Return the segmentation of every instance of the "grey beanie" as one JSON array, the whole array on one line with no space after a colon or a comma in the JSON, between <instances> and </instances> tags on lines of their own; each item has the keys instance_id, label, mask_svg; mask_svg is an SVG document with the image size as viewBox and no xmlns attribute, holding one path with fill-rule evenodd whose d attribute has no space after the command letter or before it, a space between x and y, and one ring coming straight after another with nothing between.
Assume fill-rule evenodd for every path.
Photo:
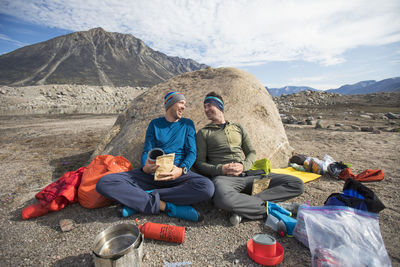
<instances>
[{"instance_id":1,"label":"grey beanie","mask_svg":"<svg viewBox=\"0 0 400 267\"><path fill-rule=\"evenodd\" d=\"M179 101L183 100L187 101L186 100L185 96L181 93L177 92L169 92L169 93L165 95L164 99L164 103L165 109L166 110L174 104Z\"/></svg>"}]
</instances>

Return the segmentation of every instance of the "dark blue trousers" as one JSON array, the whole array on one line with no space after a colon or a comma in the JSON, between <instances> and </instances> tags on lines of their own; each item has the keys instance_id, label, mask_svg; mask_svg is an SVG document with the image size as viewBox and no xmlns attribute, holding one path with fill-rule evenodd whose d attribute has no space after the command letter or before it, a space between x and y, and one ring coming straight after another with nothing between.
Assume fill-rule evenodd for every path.
<instances>
[{"instance_id":1,"label":"dark blue trousers","mask_svg":"<svg viewBox=\"0 0 400 267\"><path fill-rule=\"evenodd\" d=\"M160 200L178 205L189 205L204 201L211 199L214 193L214 185L210 179L190 171L185 175L183 175L176 179L171 181L154 181L154 176L143 172L140 168L127 172L115 173L104 176L97 182L96 191L107 198L115 200L120 203L141 213L152 214L160 214ZM147 193L148 190L154 190L150 193Z\"/></svg>"}]
</instances>

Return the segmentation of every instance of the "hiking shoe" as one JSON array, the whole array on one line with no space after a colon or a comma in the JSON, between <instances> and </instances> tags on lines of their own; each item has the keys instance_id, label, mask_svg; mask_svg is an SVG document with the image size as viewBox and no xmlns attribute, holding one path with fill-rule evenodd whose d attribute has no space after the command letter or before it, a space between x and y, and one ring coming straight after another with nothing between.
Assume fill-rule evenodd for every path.
<instances>
[{"instance_id":1,"label":"hiking shoe","mask_svg":"<svg viewBox=\"0 0 400 267\"><path fill-rule=\"evenodd\" d=\"M231 218L230 216L230 221L233 226L234 226L238 225L241 221L242 220L242 216L241 216L237 214L232 214Z\"/></svg>"},{"instance_id":2,"label":"hiking shoe","mask_svg":"<svg viewBox=\"0 0 400 267\"><path fill-rule=\"evenodd\" d=\"M190 221L201 221L204 219L203 215L191 206L186 206L176 205L169 202L166 202L166 207L165 211L168 216L182 219Z\"/></svg>"},{"instance_id":3,"label":"hiking shoe","mask_svg":"<svg viewBox=\"0 0 400 267\"><path fill-rule=\"evenodd\" d=\"M137 213L137 211L126 206L123 206L121 212L122 216L124 217L128 217L132 215Z\"/></svg>"}]
</instances>

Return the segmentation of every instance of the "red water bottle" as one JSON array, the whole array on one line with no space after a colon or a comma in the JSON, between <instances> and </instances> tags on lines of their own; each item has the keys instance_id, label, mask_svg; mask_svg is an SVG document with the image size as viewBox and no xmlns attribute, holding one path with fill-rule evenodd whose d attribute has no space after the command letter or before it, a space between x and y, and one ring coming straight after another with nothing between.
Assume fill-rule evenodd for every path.
<instances>
[{"instance_id":1,"label":"red water bottle","mask_svg":"<svg viewBox=\"0 0 400 267\"><path fill-rule=\"evenodd\" d=\"M152 239L160 240L170 242L179 243L183 243L184 241L185 231L185 227L161 224L149 222L147 222L142 225L138 225L140 232L142 232L143 233L145 238Z\"/></svg>"}]
</instances>

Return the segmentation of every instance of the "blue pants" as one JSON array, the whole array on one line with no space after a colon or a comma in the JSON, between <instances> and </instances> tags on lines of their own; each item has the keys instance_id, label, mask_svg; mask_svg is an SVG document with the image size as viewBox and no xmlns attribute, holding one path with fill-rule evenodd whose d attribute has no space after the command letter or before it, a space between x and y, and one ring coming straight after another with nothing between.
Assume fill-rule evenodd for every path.
<instances>
[{"instance_id":1,"label":"blue pants","mask_svg":"<svg viewBox=\"0 0 400 267\"><path fill-rule=\"evenodd\" d=\"M140 168L127 172L115 173L104 176L97 182L96 191L107 198L115 200L120 203L141 213L152 214L160 214L160 200L178 205L189 205L204 201L211 199L214 193L214 185L210 179L190 171L186 174L174 180L168 181L154 181L154 176L143 172ZM144 192L148 190L155 190L150 193Z\"/></svg>"}]
</instances>

